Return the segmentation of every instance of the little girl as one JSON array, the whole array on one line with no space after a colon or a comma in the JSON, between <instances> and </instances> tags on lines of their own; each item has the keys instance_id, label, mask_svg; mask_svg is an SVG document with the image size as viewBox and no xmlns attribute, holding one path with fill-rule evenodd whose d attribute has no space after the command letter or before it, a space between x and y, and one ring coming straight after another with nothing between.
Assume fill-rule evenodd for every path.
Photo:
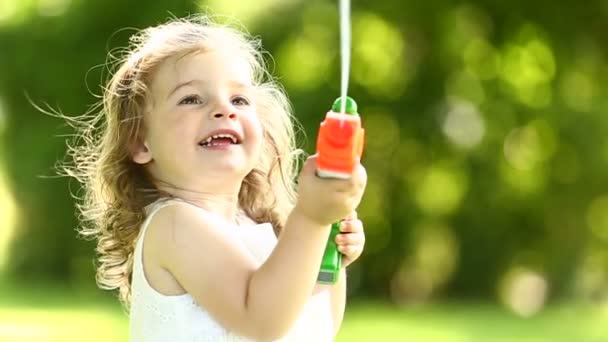
<instances>
[{"instance_id":1,"label":"little girl","mask_svg":"<svg viewBox=\"0 0 608 342\"><path fill-rule=\"evenodd\" d=\"M298 153L295 147L293 121L286 96L266 71L259 42L232 28L215 24L203 17L172 21L143 31L131 39L132 47L106 86L101 111L82 117L79 135L83 143L69 149L75 163L67 171L85 185L85 196L80 208L85 224L81 233L97 239L98 264L97 281L103 289L119 289L120 298L130 311L130 333L132 341L241 341L245 340L332 341L341 324L345 303L345 270L341 270L340 281L332 286L317 285L316 280L332 222L342 219L341 232L336 239L343 256L343 268L360 256L364 245L363 227L354 211L360 202L366 183L365 169L360 165L350 180L321 179L315 176L315 156L307 159L295 184Z\"/></svg>"}]
</instances>

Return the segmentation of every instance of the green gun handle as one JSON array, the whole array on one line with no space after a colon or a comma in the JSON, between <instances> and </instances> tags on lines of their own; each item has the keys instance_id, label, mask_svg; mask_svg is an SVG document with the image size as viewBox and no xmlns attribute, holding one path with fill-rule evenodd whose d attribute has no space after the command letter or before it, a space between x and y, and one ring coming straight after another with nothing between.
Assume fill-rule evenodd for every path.
<instances>
[{"instance_id":1,"label":"green gun handle","mask_svg":"<svg viewBox=\"0 0 608 342\"><path fill-rule=\"evenodd\" d=\"M361 124L355 101L349 97L344 98L340 97L334 103L331 110L327 113L325 119L321 124L317 140L317 176L325 178L349 179L357 162L360 159L363 147L364 131ZM335 284L338 280L342 262L342 254L338 251L335 239L340 232L340 221L332 224L331 230L323 257L317 283L326 284ZM346 110L341 113L342 107ZM345 102L343 107L343 99Z\"/></svg>"},{"instance_id":2,"label":"green gun handle","mask_svg":"<svg viewBox=\"0 0 608 342\"><path fill-rule=\"evenodd\" d=\"M332 225L326 248L324 252L320 270L317 281L318 283L331 285L337 283L342 261L342 254L338 250L335 241L336 236L340 233L340 222L337 222L332 224Z\"/></svg>"}]
</instances>

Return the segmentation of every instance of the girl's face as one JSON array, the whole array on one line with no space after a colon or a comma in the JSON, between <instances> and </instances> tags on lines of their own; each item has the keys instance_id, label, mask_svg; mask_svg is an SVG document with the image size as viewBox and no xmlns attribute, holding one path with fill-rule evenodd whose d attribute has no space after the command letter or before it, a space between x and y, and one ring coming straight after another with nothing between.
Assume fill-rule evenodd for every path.
<instances>
[{"instance_id":1,"label":"girl's face","mask_svg":"<svg viewBox=\"0 0 608 342\"><path fill-rule=\"evenodd\" d=\"M261 150L263 131L256 110L252 82L247 64L235 54L222 49L213 50L168 59L159 66L150 84L150 98L144 118L144 135L133 151L133 161L145 165L155 179L181 189L199 192L232 192L239 189L243 179L256 165Z\"/></svg>"}]
</instances>

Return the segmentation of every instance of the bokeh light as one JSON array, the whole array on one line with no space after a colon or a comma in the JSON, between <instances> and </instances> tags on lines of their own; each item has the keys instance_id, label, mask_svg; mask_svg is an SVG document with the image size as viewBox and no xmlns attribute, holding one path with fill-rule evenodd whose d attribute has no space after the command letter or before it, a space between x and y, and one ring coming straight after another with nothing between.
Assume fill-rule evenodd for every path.
<instances>
[{"instance_id":1,"label":"bokeh light","mask_svg":"<svg viewBox=\"0 0 608 342\"><path fill-rule=\"evenodd\" d=\"M0 170L0 218L2 218L0 222L2 229L0 229L0 272L1 272L8 260L9 245L13 236L17 218L17 207L13 193L8 184L6 178L1 169Z\"/></svg>"},{"instance_id":2,"label":"bokeh light","mask_svg":"<svg viewBox=\"0 0 608 342\"><path fill-rule=\"evenodd\" d=\"M467 100L477 104L483 103L486 97L483 85L475 75L465 70L456 72L449 77L446 81L446 92L449 97L455 97Z\"/></svg>"},{"instance_id":3,"label":"bokeh light","mask_svg":"<svg viewBox=\"0 0 608 342\"><path fill-rule=\"evenodd\" d=\"M442 131L454 145L463 148L472 148L480 144L485 134L485 123L483 118L474 104L463 101L452 101L449 106L448 111L442 125Z\"/></svg>"},{"instance_id":4,"label":"bokeh light","mask_svg":"<svg viewBox=\"0 0 608 342\"><path fill-rule=\"evenodd\" d=\"M547 182L546 175L547 171L546 168L541 166L524 170L515 168L510 164L506 162L500 162L499 167L500 174L502 179L509 189L515 193L524 197L531 195L540 193L541 191L545 189Z\"/></svg>"},{"instance_id":5,"label":"bokeh light","mask_svg":"<svg viewBox=\"0 0 608 342\"><path fill-rule=\"evenodd\" d=\"M19 7L17 2L15 1L4 1L0 2L0 23L2 23L9 20L16 14L18 7Z\"/></svg>"},{"instance_id":6,"label":"bokeh light","mask_svg":"<svg viewBox=\"0 0 608 342\"><path fill-rule=\"evenodd\" d=\"M454 59L460 61L464 56L473 57L470 50L471 46L470 44L480 39L484 39L492 32L493 26L492 20L482 9L471 4L464 4L455 7L446 13L442 22L443 28L442 43L446 59L444 63L449 64L453 64ZM481 53L476 56L487 61L481 50L473 52ZM450 58L453 62L448 62Z\"/></svg>"},{"instance_id":7,"label":"bokeh light","mask_svg":"<svg viewBox=\"0 0 608 342\"><path fill-rule=\"evenodd\" d=\"M602 302L602 301L608 305L608 271L605 266L605 265L608 260L608 252L603 248L598 245L589 249L582 259L581 264L577 271L574 285L576 294L593 302Z\"/></svg>"},{"instance_id":8,"label":"bokeh light","mask_svg":"<svg viewBox=\"0 0 608 342\"><path fill-rule=\"evenodd\" d=\"M534 168L551 157L555 152L557 145L557 138L553 129L546 121L538 119L531 122L526 126L514 129L506 137L504 143L504 156L511 166L519 170L530 170Z\"/></svg>"},{"instance_id":9,"label":"bokeh light","mask_svg":"<svg viewBox=\"0 0 608 342\"><path fill-rule=\"evenodd\" d=\"M296 91L303 91L316 88L329 80L332 60L338 53L335 48L338 38L336 34L337 28L329 23L323 22L323 18L335 18L336 9L327 3L316 2L306 9L302 15L303 19L303 27L291 39L287 39L277 52L276 59L279 71L286 86Z\"/></svg>"},{"instance_id":10,"label":"bokeh light","mask_svg":"<svg viewBox=\"0 0 608 342\"><path fill-rule=\"evenodd\" d=\"M537 31L537 28L532 25L524 25L520 30L517 41L507 44L502 51L500 76L509 86L515 98L522 103L534 108L543 108L548 106L552 101L552 91L550 86L556 72L557 67L552 49Z\"/></svg>"},{"instance_id":11,"label":"bokeh light","mask_svg":"<svg viewBox=\"0 0 608 342\"><path fill-rule=\"evenodd\" d=\"M11 187L8 182L4 173L5 168L4 161L0 159L0 241L0 272L1 272L8 260L9 245L12 240L17 219L17 205ZM2 102L0 99L0 138L2 138L6 127L6 114L3 108Z\"/></svg>"},{"instance_id":12,"label":"bokeh light","mask_svg":"<svg viewBox=\"0 0 608 342\"><path fill-rule=\"evenodd\" d=\"M499 292L502 302L511 310L515 313L523 317L530 317L539 312L544 306L549 294L549 283L543 274L535 270L524 267L512 267L504 276L502 280Z\"/></svg>"},{"instance_id":13,"label":"bokeh light","mask_svg":"<svg viewBox=\"0 0 608 342\"><path fill-rule=\"evenodd\" d=\"M560 78L559 88L561 97L566 106L570 109L579 112L587 112L592 111L599 95L601 92L598 84L601 84L599 78L603 74L602 67L604 59L597 45L594 41L588 39L582 38L573 50L573 63L566 68Z\"/></svg>"},{"instance_id":14,"label":"bokeh light","mask_svg":"<svg viewBox=\"0 0 608 342\"><path fill-rule=\"evenodd\" d=\"M511 188L522 194L530 194L537 193L546 187L548 180L546 175L549 171L548 161L552 159L558 149L559 143L557 135L553 128L547 121L540 119L536 119L521 127L513 128L504 139L503 150L505 162L500 164L500 169L502 177Z\"/></svg>"},{"instance_id":15,"label":"bokeh light","mask_svg":"<svg viewBox=\"0 0 608 342\"><path fill-rule=\"evenodd\" d=\"M591 75L581 71L571 71L564 76L561 85L561 94L565 102L570 108L581 112L585 112L590 110L597 91L595 88L595 83L593 80Z\"/></svg>"},{"instance_id":16,"label":"bokeh light","mask_svg":"<svg viewBox=\"0 0 608 342\"><path fill-rule=\"evenodd\" d=\"M305 33L287 42L277 54L280 58L279 69L287 86L296 90L305 90L315 88L321 83L327 80L328 73L332 53L323 42L319 42L315 37ZM307 32L315 31L311 29Z\"/></svg>"},{"instance_id":17,"label":"bokeh light","mask_svg":"<svg viewBox=\"0 0 608 342\"><path fill-rule=\"evenodd\" d=\"M213 13L232 18L238 18L239 21L248 26L254 26L258 20L265 18L269 15L279 15L281 8L298 2L295 0L258 0L254 2L252 1L228 0L200 0L200 7L204 10L211 9Z\"/></svg>"},{"instance_id":18,"label":"bokeh light","mask_svg":"<svg viewBox=\"0 0 608 342\"><path fill-rule=\"evenodd\" d=\"M467 175L462 169L446 164L437 163L431 166L425 171L423 177L416 187L414 194L416 203L422 211L430 215L445 215L453 212L458 209L468 189L468 180Z\"/></svg>"},{"instance_id":19,"label":"bokeh light","mask_svg":"<svg viewBox=\"0 0 608 342\"><path fill-rule=\"evenodd\" d=\"M473 38L467 44L463 52L463 58L466 68L466 70L477 77L482 80L487 80L495 78L497 76L500 65L500 56L499 51L486 40L481 38Z\"/></svg>"},{"instance_id":20,"label":"bokeh light","mask_svg":"<svg viewBox=\"0 0 608 342\"><path fill-rule=\"evenodd\" d=\"M407 254L400 267L393 277L391 284L392 298L397 302L411 301L416 302L423 302L440 292L443 286L448 283L456 269L459 258L459 245L451 229L441 222L429 220L421 222L414 227L412 243L413 251Z\"/></svg>"},{"instance_id":21,"label":"bokeh light","mask_svg":"<svg viewBox=\"0 0 608 342\"><path fill-rule=\"evenodd\" d=\"M353 46L352 55L352 80L367 90L371 94L385 98L397 98L403 93L406 83L413 73L415 66L411 64L412 60L406 58L407 45L397 27L377 15L370 12L353 14L352 25Z\"/></svg>"}]
</instances>

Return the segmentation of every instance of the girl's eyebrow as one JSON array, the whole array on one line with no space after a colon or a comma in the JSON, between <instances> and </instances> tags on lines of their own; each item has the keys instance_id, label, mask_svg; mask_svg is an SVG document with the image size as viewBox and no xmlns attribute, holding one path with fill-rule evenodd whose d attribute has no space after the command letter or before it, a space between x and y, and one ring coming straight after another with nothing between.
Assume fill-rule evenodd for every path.
<instances>
[{"instance_id":1,"label":"girl's eyebrow","mask_svg":"<svg viewBox=\"0 0 608 342\"><path fill-rule=\"evenodd\" d=\"M232 81L231 80L230 85L235 88L250 89L252 86L250 84L244 83L240 81Z\"/></svg>"},{"instance_id":2,"label":"girl's eyebrow","mask_svg":"<svg viewBox=\"0 0 608 342\"><path fill-rule=\"evenodd\" d=\"M168 93L167 99L168 99L177 91L182 88L186 86L190 86L194 84L202 84L206 83L205 81L198 79L192 79L192 80L181 83L180 83Z\"/></svg>"},{"instance_id":3,"label":"girl's eyebrow","mask_svg":"<svg viewBox=\"0 0 608 342\"><path fill-rule=\"evenodd\" d=\"M203 84L207 84L208 82L203 80L197 79L193 79L188 81L180 83L170 91L167 97L168 100L175 92L184 87L189 86L196 84L200 85ZM249 90L253 87L251 85L240 81L231 81L230 84L232 87L237 88L248 90Z\"/></svg>"}]
</instances>

